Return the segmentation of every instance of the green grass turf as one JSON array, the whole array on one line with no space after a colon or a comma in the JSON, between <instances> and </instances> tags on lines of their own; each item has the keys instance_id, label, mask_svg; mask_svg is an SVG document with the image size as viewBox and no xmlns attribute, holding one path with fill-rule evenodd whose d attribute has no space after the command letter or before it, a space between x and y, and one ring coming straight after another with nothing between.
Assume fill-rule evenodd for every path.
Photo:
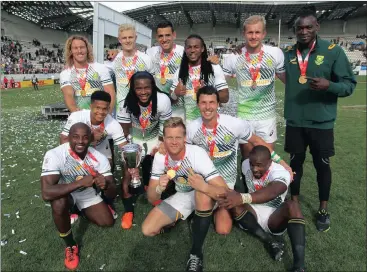
<instances>
[{"instance_id":1,"label":"green grass turf","mask_svg":"<svg viewBox=\"0 0 367 272\"><path fill-rule=\"evenodd\" d=\"M40 87L40 92L30 89L1 91L1 160L2 164L1 183L2 200L1 223L1 239L7 239L9 243L1 248L1 266L3 271L63 271L64 243L58 236L51 216L51 210L40 197L40 171L44 153L58 144L58 135L62 128L64 120L46 120L41 115L41 105L62 101L62 94L51 87ZM346 108L342 106L366 105L366 77L359 77L360 83L351 97L339 100L338 115L335 130L335 140L336 156L332 158L333 181L329 208L331 215L331 230L326 233L317 233L313 221L313 217L318 207L318 193L313 166L309 154L306 159L301 191L302 210L306 219L306 264L309 271L366 271L366 203L365 199L366 193L365 177L366 169L366 107L352 107ZM143 197L139 198L136 208L135 226L130 230L124 232L120 226L120 216L113 228L105 229L99 228L81 219L72 228L78 242L82 243L80 271L98 270L105 263L104 271L183 271L191 244L191 238L187 222L181 222L169 233L151 238L143 237L141 230L142 221L151 208ZM211 226L205 243L204 256L205 271L283 271L291 267L292 255L288 235L284 236L287 245L284 260L278 263L271 260L261 243L252 237L236 228L226 237L217 235ZM276 149L279 154L288 159L283 150L284 136L284 126L278 125L279 140ZM282 99L284 87L277 81L278 115L282 117ZM116 204L119 215L124 211L119 198ZM26 256L19 253L20 249L27 252ZM19 220L14 214L19 211ZM3 216L11 213L10 218ZM19 243L24 238L25 242Z\"/></svg>"}]
</instances>

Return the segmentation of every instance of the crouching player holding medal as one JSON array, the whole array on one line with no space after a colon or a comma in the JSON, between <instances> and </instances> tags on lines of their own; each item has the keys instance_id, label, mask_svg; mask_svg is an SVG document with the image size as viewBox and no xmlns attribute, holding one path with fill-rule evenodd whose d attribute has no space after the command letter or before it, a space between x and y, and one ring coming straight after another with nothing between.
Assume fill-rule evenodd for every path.
<instances>
[{"instance_id":1,"label":"crouching player holding medal","mask_svg":"<svg viewBox=\"0 0 367 272\"><path fill-rule=\"evenodd\" d=\"M117 116L117 121L122 125L126 138L132 138L135 144L139 144L143 148L142 155L144 158L141 163L143 179L143 183L148 185L150 177L150 173L154 154L157 150L162 140L163 130L163 122L172 116L171 103L169 97L158 89L156 85L153 76L144 70L143 72L137 72L130 78L130 88L125 100L121 104ZM137 169L128 169L127 165L124 165L124 175L122 183L122 199L125 210L122 220L121 227L124 229L130 229L132 225L134 214L134 203L136 199L129 191L129 185L133 176L138 175Z\"/></svg>"},{"instance_id":2,"label":"crouching player holding medal","mask_svg":"<svg viewBox=\"0 0 367 272\"><path fill-rule=\"evenodd\" d=\"M52 209L52 216L57 229L60 233L60 237L64 240L66 244L64 264L67 269L74 270L78 267L79 261L79 248L73 237L69 215L70 200L77 205L78 209L82 210L87 218L96 225L105 227L112 226L114 222L112 215L107 205L96 191L95 188L102 190L106 196L112 199L116 196L116 188L111 171L110 163L106 157L95 149L89 146L92 140L92 135L90 127L83 123L77 123L71 126L68 137L68 142L48 151L45 155L42 167L41 180L41 184L42 196L45 201L50 201Z\"/></svg>"},{"instance_id":3,"label":"crouching player holding medal","mask_svg":"<svg viewBox=\"0 0 367 272\"><path fill-rule=\"evenodd\" d=\"M291 172L290 167L272 150L271 146L258 136L252 133L251 124L247 121L224 114L218 114L219 102L219 95L214 86L204 86L197 91L197 104L200 111L201 117L189 123L187 127L187 143L197 145L206 150L220 174L223 178L230 189L234 189L237 177L237 152L239 144L247 143L248 141L253 146L262 145L266 146L272 151L274 161L278 162ZM232 219L230 214L225 208L220 208L215 211L214 216L215 227L217 233L225 235L229 234L232 228ZM240 145L242 149L244 145Z\"/></svg>"},{"instance_id":4,"label":"crouching player holding medal","mask_svg":"<svg viewBox=\"0 0 367 272\"><path fill-rule=\"evenodd\" d=\"M174 182L177 193L164 200L150 212L142 225L142 231L145 236L155 236L161 232L162 228L173 224L179 219L185 219L195 210L192 227L193 237L193 243L189 258L187 265L186 271L202 271L203 267L203 256L202 249L204 241L212 219L212 212L214 205L214 201L221 192L225 193L228 189L227 185L214 166L206 151L198 146L186 144L186 128L181 118L177 117L172 117L164 123L163 133L164 145L166 151L165 155L158 153L155 156L152 169L152 174L147 193L148 195L148 200L152 203L161 198L161 194L166 188L169 182Z\"/></svg>"}]
</instances>

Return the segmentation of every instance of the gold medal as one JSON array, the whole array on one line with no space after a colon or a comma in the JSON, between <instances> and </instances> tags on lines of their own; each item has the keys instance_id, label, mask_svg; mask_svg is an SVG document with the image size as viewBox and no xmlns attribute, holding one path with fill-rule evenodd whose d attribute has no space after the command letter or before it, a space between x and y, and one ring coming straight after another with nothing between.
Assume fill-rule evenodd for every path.
<instances>
[{"instance_id":1,"label":"gold medal","mask_svg":"<svg viewBox=\"0 0 367 272\"><path fill-rule=\"evenodd\" d=\"M170 179L173 179L176 175L176 171L172 169L171 169L167 171L167 174Z\"/></svg>"},{"instance_id":2,"label":"gold medal","mask_svg":"<svg viewBox=\"0 0 367 272\"><path fill-rule=\"evenodd\" d=\"M306 77L302 75L298 78L300 79L298 80L300 84L305 84L307 81Z\"/></svg>"},{"instance_id":3,"label":"gold medal","mask_svg":"<svg viewBox=\"0 0 367 272\"><path fill-rule=\"evenodd\" d=\"M164 85L166 84L166 79L161 77L160 82L163 86Z\"/></svg>"},{"instance_id":4,"label":"gold medal","mask_svg":"<svg viewBox=\"0 0 367 272\"><path fill-rule=\"evenodd\" d=\"M256 81L253 81L252 86L253 90L254 89L258 86L257 85Z\"/></svg>"},{"instance_id":5,"label":"gold medal","mask_svg":"<svg viewBox=\"0 0 367 272\"><path fill-rule=\"evenodd\" d=\"M86 90L84 89L85 90L81 90L81 96L85 97L86 95Z\"/></svg>"}]
</instances>

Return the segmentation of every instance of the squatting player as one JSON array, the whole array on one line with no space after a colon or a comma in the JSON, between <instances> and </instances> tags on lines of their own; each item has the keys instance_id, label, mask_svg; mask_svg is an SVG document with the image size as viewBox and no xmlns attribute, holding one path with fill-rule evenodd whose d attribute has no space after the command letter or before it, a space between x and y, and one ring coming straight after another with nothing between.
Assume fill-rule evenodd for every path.
<instances>
[{"instance_id":1,"label":"squatting player","mask_svg":"<svg viewBox=\"0 0 367 272\"><path fill-rule=\"evenodd\" d=\"M45 201L50 201L54 223L66 245L64 263L66 268L74 270L78 267L79 261L79 248L73 237L69 215L69 209L71 206L71 200L81 210L83 210L87 218L92 222L99 226L112 226L114 221L108 207L102 200L93 187L93 184L103 190L104 194L110 198L116 197L116 189L108 159L94 148L89 146L92 140L92 134L90 129L86 124L80 123L76 123L70 128L68 142L48 151L45 155L42 167L41 180L41 184L42 196Z\"/></svg>"},{"instance_id":2,"label":"squatting player","mask_svg":"<svg viewBox=\"0 0 367 272\"><path fill-rule=\"evenodd\" d=\"M304 271L305 241L305 222L298 202L290 200L284 201L291 179L290 173L284 167L279 164L272 162L270 152L268 148L264 146L256 146L251 150L249 159L245 160L242 165L242 171L245 176L249 193L241 194L233 190L224 194L220 195L219 205L224 208L230 210L241 228L246 230L261 240L268 248L272 256L276 260L280 260L284 252L283 250L284 244L275 240L271 234L278 235L283 233L287 230L292 247L293 255L293 267L291 271Z\"/></svg>"},{"instance_id":3,"label":"squatting player","mask_svg":"<svg viewBox=\"0 0 367 272\"><path fill-rule=\"evenodd\" d=\"M168 198L164 200L150 212L142 225L142 230L145 236L153 236L159 234L162 228L173 224L179 219L185 219L195 210L192 227L193 237L193 242L189 259L187 263L186 271L202 271L203 267L203 258L202 247L212 219L212 212L214 205L214 201L219 193L223 193L228 190L224 180L219 174L206 152L201 147L185 144L186 138L186 128L181 118L177 117L172 117L165 122L163 131L166 154L156 153L153 164L152 174L147 193L149 201L152 203L160 199L163 191L165 191L169 182L174 182L177 192Z\"/></svg>"}]
</instances>

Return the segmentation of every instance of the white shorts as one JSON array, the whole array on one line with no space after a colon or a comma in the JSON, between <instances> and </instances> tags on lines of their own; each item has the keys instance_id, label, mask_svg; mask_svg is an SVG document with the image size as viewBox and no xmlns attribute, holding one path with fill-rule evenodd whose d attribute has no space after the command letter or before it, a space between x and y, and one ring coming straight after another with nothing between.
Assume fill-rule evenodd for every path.
<instances>
[{"instance_id":1,"label":"white shorts","mask_svg":"<svg viewBox=\"0 0 367 272\"><path fill-rule=\"evenodd\" d=\"M251 126L252 128L252 132L256 135L263 139L266 143L274 143L277 139L277 126L276 117L273 118L264 120L247 120Z\"/></svg>"},{"instance_id":2,"label":"white shorts","mask_svg":"<svg viewBox=\"0 0 367 272\"><path fill-rule=\"evenodd\" d=\"M73 199L75 205L76 204L79 210L81 210L97 204L103 201L99 194L96 194L96 192L93 188L89 187L82 191L74 192L70 193Z\"/></svg>"},{"instance_id":3,"label":"white shorts","mask_svg":"<svg viewBox=\"0 0 367 272\"><path fill-rule=\"evenodd\" d=\"M256 213L258 225L259 224L265 231L274 235L281 235L286 231L284 230L283 232L279 233L275 233L271 232L268 226L268 222L269 218L276 209L262 204L250 204L250 205Z\"/></svg>"},{"instance_id":4,"label":"white shorts","mask_svg":"<svg viewBox=\"0 0 367 272\"><path fill-rule=\"evenodd\" d=\"M107 138L105 140L96 147L96 150L103 154L104 155L109 159L112 159L112 153L111 151L109 142Z\"/></svg>"},{"instance_id":5,"label":"white shorts","mask_svg":"<svg viewBox=\"0 0 367 272\"><path fill-rule=\"evenodd\" d=\"M165 202L181 213L183 217L182 219L185 220L194 210L195 212L195 190L193 190L189 192L177 192L173 195L163 201Z\"/></svg>"}]
</instances>

